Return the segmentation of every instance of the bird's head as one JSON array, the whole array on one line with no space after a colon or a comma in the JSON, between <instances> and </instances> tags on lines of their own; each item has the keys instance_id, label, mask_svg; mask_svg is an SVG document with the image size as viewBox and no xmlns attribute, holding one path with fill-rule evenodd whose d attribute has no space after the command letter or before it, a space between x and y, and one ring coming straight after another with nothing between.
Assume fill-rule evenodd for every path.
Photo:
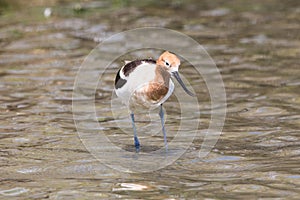
<instances>
[{"instance_id":1,"label":"bird's head","mask_svg":"<svg viewBox=\"0 0 300 200\"><path fill-rule=\"evenodd\" d=\"M186 93L190 95L191 96L196 96L190 91L189 91L183 82L179 75L178 71L180 63L180 59L174 54L171 53L167 51L163 52L165 53L162 53L156 62L157 66L158 65L168 72L174 77L175 77Z\"/></svg>"},{"instance_id":2,"label":"bird's head","mask_svg":"<svg viewBox=\"0 0 300 200\"><path fill-rule=\"evenodd\" d=\"M157 65L161 66L163 68L171 74L172 72L177 71L178 73L178 67L179 69L180 62L179 58L175 55L167 51L165 51L165 52L161 54L157 61Z\"/></svg>"}]
</instances>

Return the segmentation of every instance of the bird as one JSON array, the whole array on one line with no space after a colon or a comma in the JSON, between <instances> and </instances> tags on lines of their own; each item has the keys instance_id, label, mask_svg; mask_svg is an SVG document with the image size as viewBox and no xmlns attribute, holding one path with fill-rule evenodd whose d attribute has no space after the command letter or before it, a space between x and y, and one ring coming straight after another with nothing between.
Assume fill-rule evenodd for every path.
<instances>
[{"instance_id":1,"label":"bird","mask_svg":"<svg viewBox=\"0 0 300 200\"><path fill-rule=\"evenodd\" d=\"M136 152L140 152L140 145L135 124L135 112L141 110L152 110L159 107L159 113L164 140L164 145L167 151L168 150L167 139L164 123L164 117L163 104L172 94L174 90L174 84L171 78L175 78L179 83L185 92L189 95L195 97L196 95L187 89L178 72L180 64L180 59L174 54L166 51L161 54L157 60L151 59L139 59L132 61L127 61L118 71L115 78L115 84L114 86L117 97L122 100L122 103L126 105L130 112L130 116L134 135L134 144Z\"/></svg>"}]
</instances>

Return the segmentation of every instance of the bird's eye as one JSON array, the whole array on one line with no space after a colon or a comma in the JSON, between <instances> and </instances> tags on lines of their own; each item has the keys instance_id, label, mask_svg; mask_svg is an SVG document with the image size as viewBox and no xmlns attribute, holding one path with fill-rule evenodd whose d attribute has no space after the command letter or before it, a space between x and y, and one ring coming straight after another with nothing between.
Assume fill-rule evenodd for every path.
<instances>
[{"instance_id":1,"label":"bird's eye","mask_svg":"<svg viewBox=\"0 0 300 200\"><path fill-rule=\"evenodd\" d=\"M171 66L170 65L168 61L165 61L165 65L167 66Z\"/></svg>"}]
</instances>

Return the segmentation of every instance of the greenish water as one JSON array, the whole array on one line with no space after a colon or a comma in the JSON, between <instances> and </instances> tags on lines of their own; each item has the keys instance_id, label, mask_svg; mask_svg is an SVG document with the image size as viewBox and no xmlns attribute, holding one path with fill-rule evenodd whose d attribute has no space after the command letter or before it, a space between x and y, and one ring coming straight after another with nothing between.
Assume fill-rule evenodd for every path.
<instances>
[{"instance_id":1,"label":"greenish water","mask_svg":"<svg viewBox=\"0 0 300 200\"><path fill-rule=\"evenodd\" d=\"M261 198L300 199L300 163L299 159L300 151L300 97L299 93L300 77L299 59L300 55L300 4L296 1L213 1L182 1L164 2L150 1L146 3L135 1L77 1L76 3L68 1L32 1L28 4L21 1L0 1L0 165L0 199L14 198L19 199L225 199L256 199ZM72 92L77 71L87 54L102 40L115 33L134 28L147 26L165 27L177 30L190 36L204 46L218 66L224 82L227 96L227 114L223 132L212 152L204 160L196 159L203 138L196 138L185 154L170 166L150 173L134 174L120 172L109 168L99 162L87 151L79 138L73 121L72 104ZM103 102L109 102L113 89L114 75L119 66L114 66L107 74L104 89L98 89L96 93L97 114L109 138L117 138L116 143L123 148L132 151L132 139L130 135L120 134L120 130L113 127L114 120L103 106ZM207 129L211 115L210 98L204 81L191 74L190 84L198 87L198 96L201 112L200 132ZM149 151L161 145L162 135L156 135L144 141L145 150ZM176 113L174 97L164 106L171 116ZM176 128L177 119L170 117L167 124L171 130ZM43 16L46 7L53 9L50 17ZM130 127L130 122L125 120L120 122ZM190 74L187 69L183 73Z\"/></svg>"}]
</instances>

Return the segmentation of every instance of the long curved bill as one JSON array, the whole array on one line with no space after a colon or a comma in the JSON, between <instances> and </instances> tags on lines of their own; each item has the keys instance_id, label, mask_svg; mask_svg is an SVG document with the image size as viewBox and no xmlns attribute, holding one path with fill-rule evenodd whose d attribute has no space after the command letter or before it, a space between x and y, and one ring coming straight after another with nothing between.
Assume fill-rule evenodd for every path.
<instances>
[{"instance_id":1,"label":"long curved bill","mask_svg":"<svg viewBox=\"0 0 300 200\"><path fill-rule=\"evenodd\" d=\"M176 79L182 87L187 94L193 97L197 96L196 95L187 89L187 88L180 77L178 72L177 71L173 71L175 72L172 72L172 74Z\"/></svg>"}]
</instances>

